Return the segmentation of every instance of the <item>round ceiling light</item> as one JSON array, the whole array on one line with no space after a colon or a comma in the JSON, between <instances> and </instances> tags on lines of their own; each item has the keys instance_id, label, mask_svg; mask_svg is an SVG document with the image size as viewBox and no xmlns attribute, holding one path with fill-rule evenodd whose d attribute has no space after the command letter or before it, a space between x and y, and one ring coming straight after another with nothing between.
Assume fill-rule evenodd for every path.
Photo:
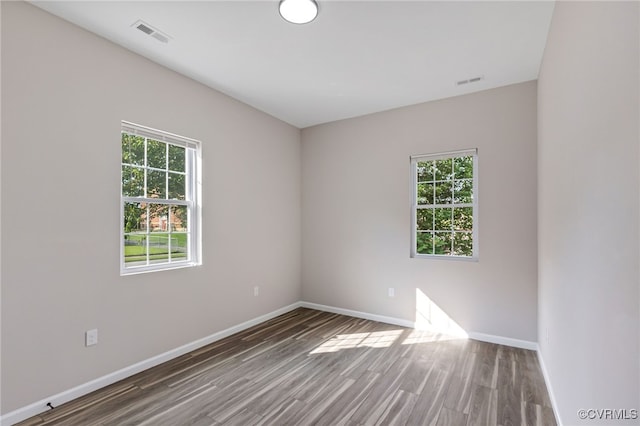
<instances>
[{"instance_id":1,"label":"round ceiling light","mask_svg":"<svg viewBox=\"0 0 640 426\"><path fill-rule=\"evenodd\" d=\"M296 24L305 24L314 20L318 13L318 6L315 0L281 0L279 6L280 15L287 21Z\"/></svg>"}]
</instances>

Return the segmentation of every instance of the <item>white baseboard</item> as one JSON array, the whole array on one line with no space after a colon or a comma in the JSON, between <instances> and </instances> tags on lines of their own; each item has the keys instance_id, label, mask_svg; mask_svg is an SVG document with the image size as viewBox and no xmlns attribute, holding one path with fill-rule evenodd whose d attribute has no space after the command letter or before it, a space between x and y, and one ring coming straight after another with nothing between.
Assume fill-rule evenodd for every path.
<instances>
[{"instance_id":1,"label":"white baseboard","mask_svg":"<svg viewBox=\"0 0 640 426\"><path fill-rule=\"evenodd\" d=\"M303 307L339 314L391 324L411 328L415 328L415 322L409 320L385 316L352 310L302 301L299 306ZM475 332L468 332L468 337L475 340L531 350L537 350L537 342L529 341Z\"/></svg>"},{"instance_id":2,"label":"white baseboard","mask_svg":"<svg viewBox=\"0 0 640 426\"><path fill-rule=\"evenodd\" d=\"M551 403L555 418L558 426L563 426L563 423L557 408L558 407L557 403L548 372L546 368L542 354L538 345L536 350L538 361L543 374L544 379Z\"/></svg>"},{"instance_id":3,"label":"white baseboard","mask_svg":"<svg viewBox=\"0 0 640 426\"><path fill-rule=\"evenodd\" d=\"M308 302L300 301L205 337L106 375L8 413L0 417L0 425L11 425L48 410L47 403L58 406L155 366L246 329L295 309L301 307L376 321L399 326L411 328L415 328L415 322L408 320ZM482 341L533 350L537 350L537 344L533 342L481 333L469 332L469 338ZM556 416L559 422L552 391L541 358L539 357Z\"/></svg>"},{"instance_id":4,"label":"white baseboard","mask_svg":"<svg viewBox=\"0 0 640 426\"><path fill-rule=\"evenodd\" d=\"M210 335L153 357L147 359L109 374L49 397L8 413L0 417L0 425L11 425L41 413L49 409L46 404L50 403L54 406L58 406L138 373L209 344L288 312L301 306L300 301L292 304Z\"/></svg>"},{"instance_id":5,"label":"white baseboard","mask_svg":"<svg viewBox=\"0 0 640 426\"><path fill-rule=\"evenodd\" d=\"M347 309L339 308L331 306L302 301L300 304L301 307L327 312L350 316L394 325L411 328L414 328L415 323L411 321L397 318L379 315Z\"/></svg>"},{"instance_id":6,"label":"white baseboard","mask_svg":"<svg viewBox=\"0 0 640 426\"><path fill-rule=\"evenodd\" d=\"M537 343L535 342L512 338L482 333L474 332L468 332L469 338L485 342L492 343L514 347L524 349L536 351L537 347Z\"/></svg>"}]
</instances>

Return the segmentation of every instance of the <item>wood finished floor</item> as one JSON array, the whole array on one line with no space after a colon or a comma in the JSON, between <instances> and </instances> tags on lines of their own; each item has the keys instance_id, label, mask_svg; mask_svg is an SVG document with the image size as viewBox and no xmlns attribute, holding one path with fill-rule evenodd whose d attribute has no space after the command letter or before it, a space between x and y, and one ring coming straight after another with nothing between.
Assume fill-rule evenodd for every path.
<instances>
[{"instance_id":1,"label":"wood finished floor","mask_svg":"<svg viewBox=\"0 0 640 426\"><path fill-rule=\"evenodd\" d=\"M75 400L18 424L21 425L119 425L207 425L442 425L528 425L551 426L556 424L535 352L465 339L451 339L447 336L307 309L300 308Z\"/></svg>"}]
</instances>

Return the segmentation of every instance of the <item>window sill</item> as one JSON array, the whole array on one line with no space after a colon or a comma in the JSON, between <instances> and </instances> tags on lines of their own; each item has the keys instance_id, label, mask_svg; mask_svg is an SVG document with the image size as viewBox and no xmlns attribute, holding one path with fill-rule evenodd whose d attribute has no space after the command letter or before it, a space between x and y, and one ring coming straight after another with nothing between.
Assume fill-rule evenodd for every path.
<instances>
[{"instance_id":1,"label":"window sill","mask_svg":"<svg viewBox=\"0 0 640 426\"><path fill-rule=\"evenodd\" d=\"M457 261L468 262L479 262L478 256L472 257L462 256L440 255L413 254L409 257L416 259L421 259L444 260Z\"/></svg>"},{"instance_id":2,"label":"window sill","mask_svg":"<svg viewBox=\"0 0 640 426\"><path fill-rule=\"evenodd\" d=\"M178 263L167 265L133 267L120 270L120 276L137 275L147 273L164 271L187 268L196 267L201 265L201 263L187 262L182 263Z\"/></svg>"}]
</instances>

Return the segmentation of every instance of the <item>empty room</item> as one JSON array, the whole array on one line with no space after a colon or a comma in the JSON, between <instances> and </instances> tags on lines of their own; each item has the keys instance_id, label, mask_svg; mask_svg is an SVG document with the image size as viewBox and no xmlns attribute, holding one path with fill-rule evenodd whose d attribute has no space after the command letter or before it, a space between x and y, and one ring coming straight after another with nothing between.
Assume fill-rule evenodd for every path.
<instances>
[{"instance_id":1,"label":"empty room","mask_svg":"<svg viewBox=\"0 0 640 426\"><path fill-rule=\"evenodd\" d=\"M0 1L0 309L0 425L75 425L454 425L640 425L640 3L636 1L347 1L337 0L181 1L18 1Z\"/></svg>"}]
</instances>

